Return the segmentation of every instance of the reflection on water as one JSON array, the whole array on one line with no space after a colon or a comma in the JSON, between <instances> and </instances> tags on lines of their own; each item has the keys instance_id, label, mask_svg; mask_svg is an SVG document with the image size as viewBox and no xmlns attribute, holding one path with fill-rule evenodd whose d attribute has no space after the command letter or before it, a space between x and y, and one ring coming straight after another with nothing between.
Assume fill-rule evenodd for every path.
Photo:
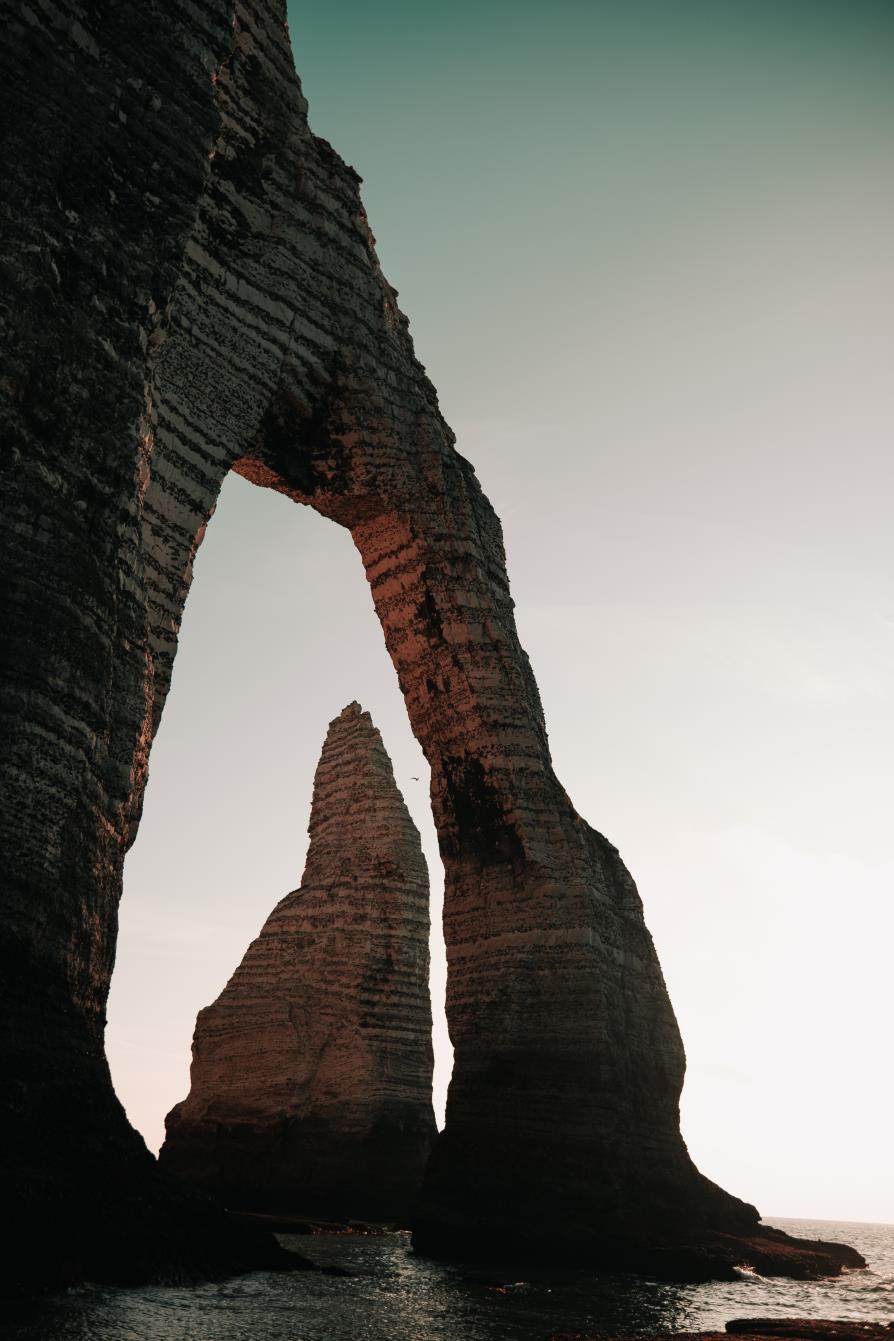
<instances>
[{"instance_id":1,"label":"reflection on water","mask_svg":"<svg viewBox=\"0 0 894 1341\"><path fill-rule=\"evenodd\" d=\"M889 1321L894 1314L894 1226L778 1221L780 1227L800 1236L849 1242L866 1256L870 1269L832 1281L811 1284L746 1276L734 1283L677 1286L620 1276L599 1276L579 1271L542 1273L520 1282L496 1265L491 1271L415 1259L407 1235L325 1237L285 1240L322 1265L339 1265L354 1273L348 1278L305 1273L293 1275L254 1274L223 1283L189 1288L81 1289L55 1301L17 1307L1 1334L13 1341L543 1341L557 1329L627 1334L720 1328L733 1316L809 1316Z\"/></svg>"}]
</instances>

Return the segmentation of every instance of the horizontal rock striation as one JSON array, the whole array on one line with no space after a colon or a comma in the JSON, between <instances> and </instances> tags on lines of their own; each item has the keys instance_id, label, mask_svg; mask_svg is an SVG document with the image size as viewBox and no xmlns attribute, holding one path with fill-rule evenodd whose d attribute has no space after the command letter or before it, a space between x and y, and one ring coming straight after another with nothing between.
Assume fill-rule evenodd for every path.
<instances>
[{"instance_id":1,"label":"horizontal rock striation","mask_svg":"<svg viewBox=\"0 0 894 1341\"><path fill-rule=\"evenodd\" d=\"M144 5L97 6L84 0L50 0L37 7L6 7L0 85L2 401L0 765L0 838L7 862L0 954L0 1027L7 1087L0 1136L7 1211L37 1233L48 1220L82 1215L79 1248L99 1277L109 1238L149 1276L155 1268L126 1206L153 1203L153 1165L113 1096L102 1044L124 855L137 830L152 739L164 705L195 553L228 470L289 495L352 531L413 725L431 767L431 798L444 861L449 1023L456 1054L446 1126L429 1169L416 1232L421 1248L463 1254L506 1240L530 1248L588 1245L593 1261L613 1250L717 1232L757 1234L757 1213L698 1176L678 1132L684 1052L636 889L615 848L577 815L553 771L538 691L516 632L499 523L444 420L376 255L353 171L312 131L294 71L282 0L154 0ZM157 1233L159 1271L168 1253Z\"/></svg>"},{"instance_id":2,"label":"horizontal rock striation","mask_svg":"<svg viewBox=\"0 0 894 1341\"><path fill-rule=\"evenodd\" d=\"M208 176L209 151L221 124L212 79L233 46L232 11L217 0L114 6L64 0L25 6L0 2L0 347L0 839L4 893L0 924L0 1178L6 1223L15 1230L0 1263L2 1277L26 1284L215 1273L280 1259L272 1237L247 1245L214 1207L170 1189L114 1096L103 1048L106 999L114 955L123 858L138 822L149 747L161 704L155 695L154 629L172 626L151 592L155 573L176 584L184 562L169 533L182 491L170 477L152 479L154 369Z\"/></svg>"},{"instance_id":3,"label":"horizontal rock striation","mask_svg":"<svg viewBox=\"0 0 894 1341\"><path fill-rule=\"evenodd\" d=\"M429 884L420 839L394 780L392 766L370 717L355 702L330 724L315 778L307 861L301 887L279 902L219 998L196 1019L190 1095L167 1116L167 1137L159 1157L163 1167L221 1197L230 1206L269 1211L311 1211L329 1218L407 1219L436 1134L431 1095L433 1062L429 989Z\"/></svg>"}]
</instances>

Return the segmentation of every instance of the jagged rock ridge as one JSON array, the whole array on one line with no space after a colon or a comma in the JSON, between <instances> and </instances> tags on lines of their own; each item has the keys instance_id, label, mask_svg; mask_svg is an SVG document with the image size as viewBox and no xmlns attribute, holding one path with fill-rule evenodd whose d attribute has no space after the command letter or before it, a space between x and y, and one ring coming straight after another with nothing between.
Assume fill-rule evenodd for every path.
<instances>
[{"instance_id":1,"label":"jagged rock ridge","mask_svg":"<svg viewBox=\"0 0 894 1341\"><path fill-rule=\"evenodd\" d=\"M429 884L420 839L395 782L391 763L369 715L353 702L330 725L315 776L307 859L301 886L278 903L218 999L197 1016L189 1097L169 1113L161 1166L222 1197L228 1206L270 1211L309 1210L331 1217L406 1219L436 1134L431 1095L433 1061L429 988Z\"/></svg>"},{"instance_id":2,"label":"jagged rock ridge","mask_svg":"<svg viewBox=\"0 0 894 1341\"><path fill-rule=\"evenodd\" d=\"M229 469L312 507L352 532L415 731L431 767L431 799L444 862L449 1024L456 1055L446 1126L430 1164L416 1234L420 1246L462 1254L502 1242L589 1250L594 1261L622 1240L635 1246L756 1228L757 1212L699 1177L680 1137L678 1103L684 1068L682 1045L636 889L616 850L576 814L553 769L538 691L516 631L499 522L444 420L377 258L353 171L312 131L294 70L283 1L203 0L99 7L84 0L57 0L39 8L7 7L0 71L3 368L0 545L4 655L0 689L1 840L8 862L0 948L0 1026L8 1097L0 1112L6 1211L26 1244L60 1221L79 1226L39 1264L44 1277L119 1277L129 1253L138 1276L189 1261L194 1233L174 1237L155 1165L114 1099L102 1042L124 856L137 831L150 747L165 701L194 557ZM12 1270L33 1270L27 1251Z\"/></svg>"}]
</instances>

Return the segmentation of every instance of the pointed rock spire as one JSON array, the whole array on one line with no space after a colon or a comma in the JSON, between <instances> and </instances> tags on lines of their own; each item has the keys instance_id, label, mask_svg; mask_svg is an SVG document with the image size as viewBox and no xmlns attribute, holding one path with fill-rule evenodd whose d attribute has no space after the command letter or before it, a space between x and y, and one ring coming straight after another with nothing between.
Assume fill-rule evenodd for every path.
<instances>
[{"instance_id":1,"label":"pointed rock spire","mask_svg":"<svg viewBox=\"0 0 894 1341\"><path fill-rule=\"evenodd\" d=\"M331 722L315 776L307 859L302 885L279 902L216 1002L198 1014L194 1036L190 1094L167 1115L167 1137L159 1158L167 1169L245 1208L386 1219L403 1218L408 1212L436 1133L431 1098L433 1064L429 988L429 884L419 836L394 780L392 765L370 716L355 701Z\"/></svg>"}]
</instances>

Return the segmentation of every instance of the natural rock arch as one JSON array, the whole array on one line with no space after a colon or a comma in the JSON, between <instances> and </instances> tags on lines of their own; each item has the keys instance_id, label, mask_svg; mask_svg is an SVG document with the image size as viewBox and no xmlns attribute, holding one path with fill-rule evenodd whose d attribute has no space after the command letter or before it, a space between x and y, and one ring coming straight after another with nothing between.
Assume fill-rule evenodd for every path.
<instances>
[{"instance_id":1,"label":"natural rock arch","mask_svg":"<svg viewBox=\"0 0 894 1341\"><path fill-rule=\"evenodd\" d=\"M677 1121L684 1053L636 890L615 849L578 817L552 770L539 695L515 629L499 523L443 419L375 253L353 172L309 129L280 1L207 0L110 9L61 0L56 18L10 16L7 49L22 60L3 82L4 219L16 302L5 311L5 482L0 540L8 597L3 697L4 842L13 851L3 943L4 1045L11 1080L4 1145L13 1214L43 1231L48 1217L80 1207L87 1223L55 1256L62 1274L113 1275L126 1257L143 1276L168 1259L197 1261L194 1235L159 1237L171 1197L113 1095L102 1047L124 853L136 833L151 743L166 696L194 556L228 470L308 504L352 532L415 729L432 769L431 798L446 870L447 1012L456 1059L444 1135L432 1164L419 1223L420 1243L471 1252L474 1239L598 1245L755 1224L757 1213L701 1179L688 1158Z\"/></svg>"},{"instance_id":2,"label":"natural rock arch","mask_svg":"<svg viewBox=\"0 0 894 1341\"><path fill-rule=\"evenodd\" d=\"M542 1238L541 1221L563 1220L570 1236L664 1225L690 1218L707 1198L735 1223L755 1215L705 1184L691 1166L679 1133L678 1100L685 1066L680 1039L635 888L612 846L581 822L553 773L539 695L515 628L499 522L443 419L376 257L352 171L307 130L305 105L289 68L285 36L247 16L214 84L222 125L153 375L148 482L142 509L145 551L167 560L151 566L151 602L159 612L151 632L156 715L164 696L194 551L226 468L286 494L348 528L360 553L414 730L432 769L431 798L445 870L445 934L448 956L447 1013L455 1057L444 1138L432 1167L420 1224L424 1242L469 1247L469 1215L481 1219L486 1237Z\"/></svg>"}]
</instances>

